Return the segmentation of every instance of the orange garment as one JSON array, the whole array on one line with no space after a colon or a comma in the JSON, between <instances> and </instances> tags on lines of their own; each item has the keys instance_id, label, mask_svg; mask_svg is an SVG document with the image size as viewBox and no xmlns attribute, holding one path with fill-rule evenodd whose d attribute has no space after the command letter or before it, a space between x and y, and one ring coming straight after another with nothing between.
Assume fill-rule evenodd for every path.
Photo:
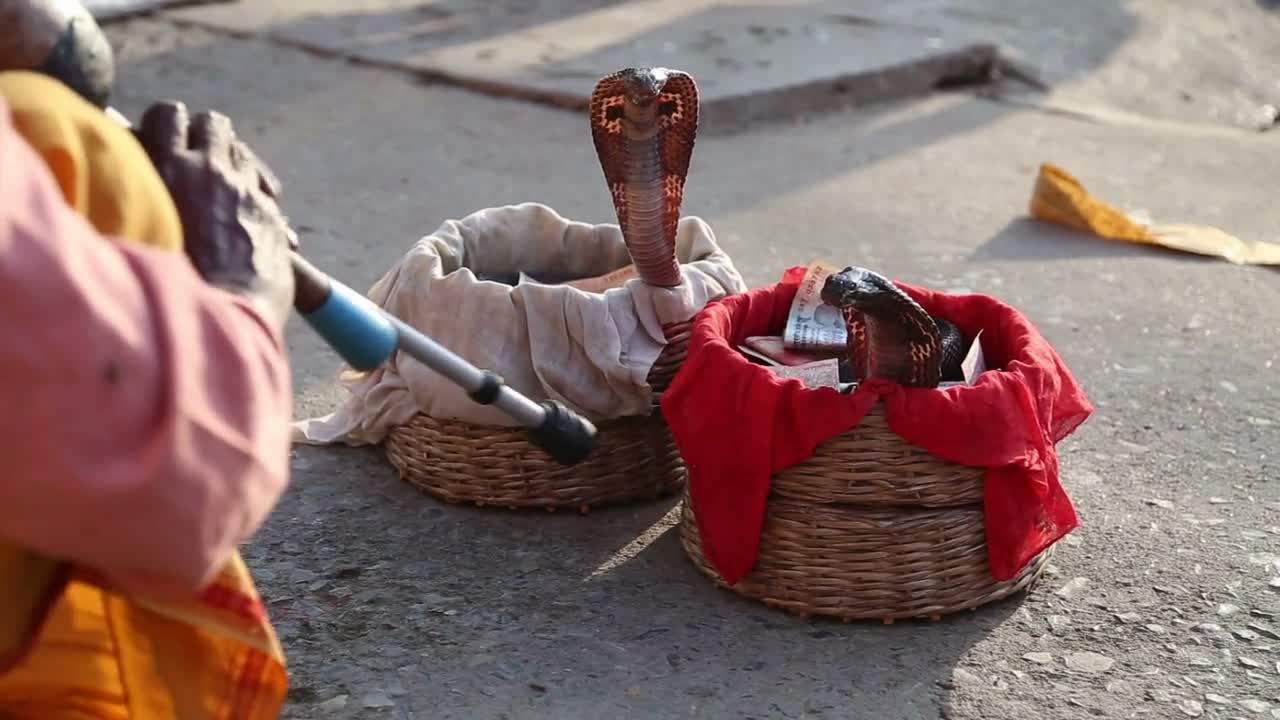
<instances>
[{"instance_id":1,"label":"orange garment","mask_svg":"<svg viewBox=\"0 0 1280 720\"><path fill-rule=\"evenodd\" d=\"M1234 264L1280 266L1280 243L1239 239L1220 229L1202 225L1183 223L1160 223L1144 224L1137 222L1118 209L1091 195L1077 179L1065 170L1050 163L1043 163L1038 172L1029 206L1029 214L1034 218L1090 233L1105 239L1159 246L1174 250L1221 258Z\"/></svg>"},{"instance_id":2,"label":"orange garment","mask_svg":"<svg viewBox=\"0 0 1280 720\"><path fill-rule=\"evenodd\" d=\"M9 544L0 543L0 661L0 717L22 720L70 718L122 719L261 720L278 717L288 687L283 653L245 565L237 552L202 592L189 596L118 592L87 568L69 568ZM101 234L173 252L182 248L181 224L162 181L130 133L57 82L33 72L0 72L0 96L11 112L13 125L39 154L55 177L66 202Z\"/></svg>"}]
</instances>

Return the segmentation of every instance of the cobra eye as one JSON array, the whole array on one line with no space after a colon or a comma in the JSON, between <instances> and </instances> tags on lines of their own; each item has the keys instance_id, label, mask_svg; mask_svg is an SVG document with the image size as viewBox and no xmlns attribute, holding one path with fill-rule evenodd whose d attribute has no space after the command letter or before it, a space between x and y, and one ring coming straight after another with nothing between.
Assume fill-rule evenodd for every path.
<instances>
[{"instance_id":1,"label":"cobra eye","mask_svg":"<svg viewBox=\"0 0 1280 720\"><path fill-rule=\"evenodd\" d=\"M669 100L661 103L659 107L659 113L666 115L672 115L676 113L677 109L677 103L673 100Z\"/></svg>"},{"instance_id":2,"label":"cobra eye","mask_svg":"<svg viewBox=\"0 0 1280 720\"><path fill-rule=\"evenodd\" d=\"M606 108L604 114L606 120L611 121L622 119L624 115L624 108L620 105L614 105Z\"/></svg>"}]
</instances>

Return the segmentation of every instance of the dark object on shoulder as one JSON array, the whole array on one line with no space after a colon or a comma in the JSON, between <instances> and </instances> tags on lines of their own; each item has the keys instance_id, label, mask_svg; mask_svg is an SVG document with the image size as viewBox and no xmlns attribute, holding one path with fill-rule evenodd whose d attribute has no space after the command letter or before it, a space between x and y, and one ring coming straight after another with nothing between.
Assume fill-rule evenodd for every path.
<instances>
[{"instance_id":1,"label":"dark object on shoulder","mask_svg":"<svg viewBox=\"0 0 1280 720\"><path fill-rule=\"evenodd\" d=\"M74 0L2 0L0 6L0 70L30 70L55 78L98 107L106 108L109 103L115 80L114 55L110 45L97 22L82 4Z\"/></svg>"}]
</instances>

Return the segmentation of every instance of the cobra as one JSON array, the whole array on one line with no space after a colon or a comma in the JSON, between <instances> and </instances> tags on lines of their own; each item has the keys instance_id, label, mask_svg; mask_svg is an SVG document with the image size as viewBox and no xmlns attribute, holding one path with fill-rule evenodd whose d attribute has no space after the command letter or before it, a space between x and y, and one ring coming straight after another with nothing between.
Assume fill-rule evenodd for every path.
<instances>
[{"instance_id":1,"label":"cobra","mask_svg":"<svg viewBox=\"0 0 1280 720\"><path fill-rule=\"evenodd\" d=\"M590 125L596 152L609 188L623 238L641 279L654 286L672 287L682 283L676 248L676 238L686 181L698 125L699 100L697 86L690 74L665 68L636 67L619 70L598 80L590 100Z\"/></svg>"},{"instance_id":2,"label":"cobra","mask_svg":"<svg viewBox=\"0 0 1280 720\"><path fill-rule=\"evenodd\" d=\"M881 378L909 387L935 387L944 381L963 380L962 362L967 351L966 340L958 328L948 320L931 315L905 292L882 275L861 267L848 267L828 277L821 292L822 301L841 310L848 332L848 350L851 370L860 379Z\"/></svg>"}]
</instances>

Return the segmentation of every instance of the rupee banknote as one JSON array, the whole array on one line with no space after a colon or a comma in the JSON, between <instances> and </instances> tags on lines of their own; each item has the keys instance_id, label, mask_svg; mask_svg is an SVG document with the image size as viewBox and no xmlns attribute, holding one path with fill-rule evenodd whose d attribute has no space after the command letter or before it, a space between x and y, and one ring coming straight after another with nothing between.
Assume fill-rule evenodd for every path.
<instances>
[{"instance_id":1,"label":"rupee banknote","mask_svg":"<svg viewBox=\"0 0 1280 720\"><path fill-rule=\"evenodd\" d=\"M838 309L822 302L821 292L827 277L843 269L822 261L815 261L809 264L790 309L783 336L785 347L794 350L826 352L837 351L846 347L847 332L842 314Z\"/></svg>"},{"instance_id":2,"label":"rupee banknote","mask_svg":"<svg viewBox=\"0 0 1280 720\"><path fill-rule=\"evenodd\" d=\"M755 353L768 358L771 364L791 366L797 366L824 359L831 356L843 356L846 350L842 345L837 352L802 352L786 349L784 337L778 336L752 336L744 339L743 345Z\"/></svg>"},{"instance_id":3,"label":"rupee banknote","mask_svg":"<svg viewBox=\"0 0 1280 720\"><path fill-rule=\"evenodd\" d=\"M634 265L629 265L625 267L599 276L586 278L568 279L558 276L551 276L535 277L523 272L518 273L518 284L563 285L573 287L588 293L602 293L606 290L624 286L629 279L637 276L637 271ZM477 276L481 279L493 280L505 282L505 276L500 274Z\"/></svg>"},{"instance_id":4,"label":"rupee banknote","mask_svg":"<svg viewBox=\"0 0 1280 720\"><path fill-rule=\"evenodd\" d=\"M565 284L587 292L596 293L601 293L608 289L621 287L630 279L639 275L635 265L629 265L625 267L597 277L589 278L567 282Z\"/></svg>"},{"instance_id":5,"label":"rupee banknote","mask_svg":"<svg viewBox=\"0 0 1280 720\"><path fill-rule=\"evenodd\" d=\"M799 379L809 388L814 389L822 387L838 388L840 384L839 361L833 358L817 361L797 366L776 366L768 369L781 377Z\"/></svg>"}]
</instances>

